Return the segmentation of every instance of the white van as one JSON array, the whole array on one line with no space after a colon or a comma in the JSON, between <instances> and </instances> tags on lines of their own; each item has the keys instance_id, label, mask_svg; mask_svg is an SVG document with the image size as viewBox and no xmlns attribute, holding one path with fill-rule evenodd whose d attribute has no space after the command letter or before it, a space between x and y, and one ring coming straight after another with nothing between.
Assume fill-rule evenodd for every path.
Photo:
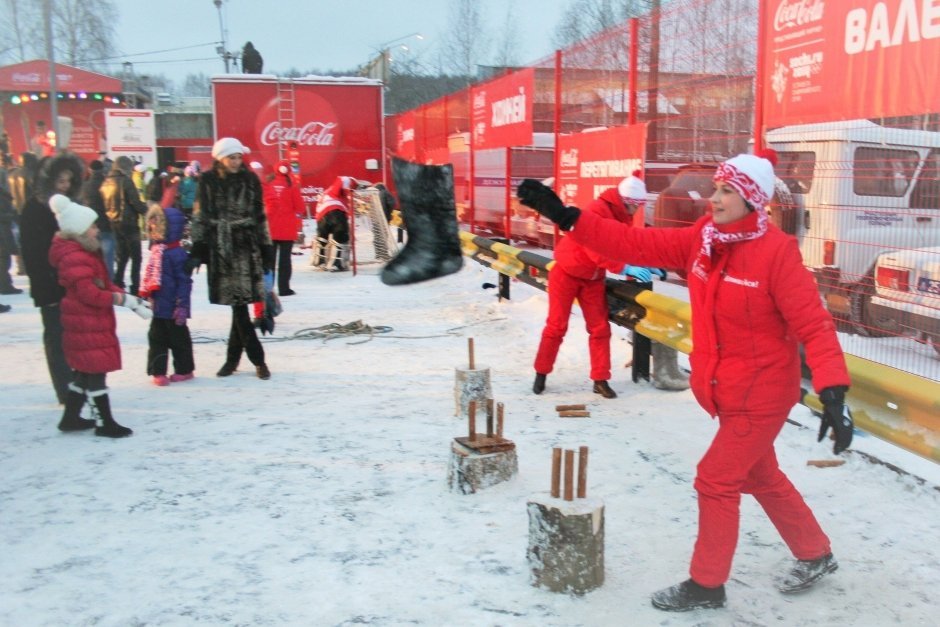
<instances>
[{"instance_id":1,"label":"white van","mask_svg":"<svg viewBox=\"0 0 940 627\"><path fill-rule=\"evenodd\" d=\"M804 262L813 271L830 312L840 318L851 321L859 332L870 335L883 334L870 318L869 303L875 292L874 271L879 254L900 250L922 250L940 243L940 133L885 127L866 120L855 120L786 127L769 131L766 136L767 143L778 152L777 174L804 209L801 244Z\"/></svg>"}]
</instances>

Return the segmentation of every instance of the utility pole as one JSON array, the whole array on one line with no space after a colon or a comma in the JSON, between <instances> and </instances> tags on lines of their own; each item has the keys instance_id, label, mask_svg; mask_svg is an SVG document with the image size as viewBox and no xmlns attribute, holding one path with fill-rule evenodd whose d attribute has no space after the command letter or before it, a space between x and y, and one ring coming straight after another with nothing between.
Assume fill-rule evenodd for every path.
<instances>
[{"instance_id":1,"label":"utility pole","mask_svg":"<svg viewBox=\"0 0 940 627\"><path fill-rule=\"evenodd\" d=\"M51 118L50 123L50 127L54 134L57 150L59 143L59 127L57 109L57 98L56 71L54 57L54 50L52 40L52 8L51 4L52 0L44 0L43 5L43 13L46 44L46 50L49 66L50 85L49 92L50 114Z\"/></svg>"},{"instance_id":2,"label":"utility pole","mask_svg":"<svg viewBox=\"0 0 940 627\"><path fill-rule=\"evenodd\" d=\"M214 5L217 8L218 14L221 38L221 46L217 47L217 51L222 57L224 64L226 74L229 73L229 54L226 47L226 39L222 13L222 6L223 0L213 0Z\"/></svg>"}]
</instances>

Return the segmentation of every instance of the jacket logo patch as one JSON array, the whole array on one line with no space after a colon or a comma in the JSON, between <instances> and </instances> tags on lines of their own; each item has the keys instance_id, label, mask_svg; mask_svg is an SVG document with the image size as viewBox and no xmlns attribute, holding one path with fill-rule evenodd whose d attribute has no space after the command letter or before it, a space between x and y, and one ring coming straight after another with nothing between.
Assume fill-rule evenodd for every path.
<instances>
[{"instance_id":1,"label":"jacket logo patch","mask_svg":"<svg viewBox=\"0 0 940 627\"><path fill-rule=\"evenodd\" d=\"M726 275L724 278L725 281L747 287L757 288L760 286L759 281L738 278L732 276Z\"/></svg>"}]
</instances>

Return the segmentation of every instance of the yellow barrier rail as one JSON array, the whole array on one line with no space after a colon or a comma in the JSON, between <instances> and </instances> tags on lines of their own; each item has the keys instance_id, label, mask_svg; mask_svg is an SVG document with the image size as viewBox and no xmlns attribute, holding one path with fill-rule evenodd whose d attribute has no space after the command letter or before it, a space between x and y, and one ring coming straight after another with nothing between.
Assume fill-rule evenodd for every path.
<instances>
[{"instance_id":1,"label":"yellow barrier rail","mask_svg":"<svg viewBox=\"0 0 940 627\"><path fill-rule=\"evenodd\" d=\"M852 383L847 400L858 428L902 448L940 464L940 384L890 367L850 355L845 355ZM620 281L608 280L607 289L612 322L632 329L653 340L688 354L692 349L690 305L680 300L635 287ZM543 256L461 231L461 244L464 255L503 274L543 290L547 289L549 271L554 262ZM818 414L823 408L815 394L804 391L802 403Z\"/></svg>"}]
</instances>

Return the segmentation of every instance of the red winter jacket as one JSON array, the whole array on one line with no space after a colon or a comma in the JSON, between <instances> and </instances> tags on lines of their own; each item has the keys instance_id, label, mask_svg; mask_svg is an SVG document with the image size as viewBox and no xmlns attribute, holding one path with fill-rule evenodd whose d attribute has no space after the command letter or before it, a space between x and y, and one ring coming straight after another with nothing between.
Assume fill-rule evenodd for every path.
<instances>
[{"instance_id":1,"label":"red winter jacket","mask_svg":"<svg viewBox=\"0 0 940 627\"><path fill-rule=\"evenodd\" d=\"M694 226L683 228L629 228L584 211L568 237L609 257L637 265L687 270L692 319L691 387L700 405L712 416L729 411L786 412L799 401L801 374L798 343L803 343L816 392L831 386L851 384L830 313L823 307L815 281L803 265L796 240L771 224L763 237L729 244L714 242L710 259L700 259L701 231L711 216L702 217ZM755 231L757 214L753 213L733 224L717 226L720 231Z\"/></svg>"},{"instance_id":2,"label":"red winter jacket","mask_svg":"<svg viewBox=\"0 0 940 627\"><path fill-rule=\"evenodd\" d=\"M556 266L561 268L568 274L577 278L593 280L605 277L608 270L614 273L620 273L625 266L623 262L612 260L580 244L573 238L564 236L555 248L554 257ZM586 207L584 211L593 213L602 218L616 220L629 226L633 226L633 216L628 211L616 187L606 190Z\"/></svg>"},{"instance_id":3,"label":"red winter jacket","mask_svg":"<svg viewBox=\"0 0 940 627\"><path fill-rule=\"evenodd\" d=\"M287 175L279 173L276 166L274 178L263 186L263 198L272 241L294 241L302 225L301 220L305 210L299 187L290 178L289 170Z\"/></svg>"},{"instance_id":4,"label":"red winter jacket","mask_svg":"<svg viewBox=\"0 0 940 627\"><path fill-rule=\"evenodd\" d=\"M87 251L76 241L62 238L57 234L53 240L49 255L50 264L57 269L59 282L66 291L60 305L63 333L62 342L66 360L70 367L83 373L104 373L120 370L122 366L120 348L117 335L112 292L123 292L109 281L101 253Z\"/></svg>"}]
</instances>

